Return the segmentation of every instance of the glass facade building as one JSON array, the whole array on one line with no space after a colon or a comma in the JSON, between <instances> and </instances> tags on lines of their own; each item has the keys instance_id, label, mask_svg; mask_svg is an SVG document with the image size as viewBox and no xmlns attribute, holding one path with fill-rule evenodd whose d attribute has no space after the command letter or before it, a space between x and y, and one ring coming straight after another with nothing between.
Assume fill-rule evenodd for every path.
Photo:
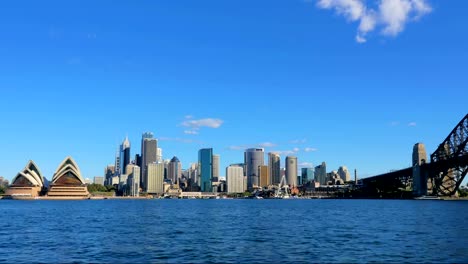
<instances>
[{"instance_id":1,"label":"glass facade building","mask_svg":"<svg viewBox=\"0 0 468 264\"><path fill-rule=\"evenodd\" d=\"M210 192L212 191L211 184L212 186L211 180L212 182L213 172L213 149L211 148L206 148L204 149L200 149L198 158L199 166L198 164L200 179L200 187L202 192Z\"/></svg>"}]
</instances>

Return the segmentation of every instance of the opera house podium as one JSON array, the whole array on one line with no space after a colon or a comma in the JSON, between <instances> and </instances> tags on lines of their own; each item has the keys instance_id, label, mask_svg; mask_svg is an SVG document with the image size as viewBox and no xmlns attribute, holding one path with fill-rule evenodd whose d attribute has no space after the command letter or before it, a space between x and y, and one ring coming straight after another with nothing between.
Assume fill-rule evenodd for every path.
<instances>
[{"instance_id":1,"label":"opera house podium","mask_svg":"<svg viewBox=\"0 0 468 264\"><path fill-rule=\"evenodd\" d=\"M89 198L89 193L86 185L81 175L81 173L75 161L70 157L66 157L58 167L54 174L47 193L47 199L85 199Z\"/></svg>"}]
</instances>

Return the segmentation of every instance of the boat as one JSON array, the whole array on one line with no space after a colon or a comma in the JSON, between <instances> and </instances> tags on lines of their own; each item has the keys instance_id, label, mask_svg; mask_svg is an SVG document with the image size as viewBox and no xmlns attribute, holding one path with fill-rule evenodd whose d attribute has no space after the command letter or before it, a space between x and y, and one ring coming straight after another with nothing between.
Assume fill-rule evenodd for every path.
<instances>
[{"instance_id":1,"label":"boat","mask_svg":"<svg viewBox=\"0 0 468 264\"><path fill-rule=\"evenodd\" d=\"M437 196L422 196L414 198L416 200L441 200L441 198Z\"/></svg>"}]
</instances>

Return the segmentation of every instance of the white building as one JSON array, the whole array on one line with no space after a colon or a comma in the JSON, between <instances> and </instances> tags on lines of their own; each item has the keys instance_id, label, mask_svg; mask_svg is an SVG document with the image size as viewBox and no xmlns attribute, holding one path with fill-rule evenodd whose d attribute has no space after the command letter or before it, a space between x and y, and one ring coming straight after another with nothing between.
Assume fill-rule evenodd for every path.
<instances>
[{"instance_id":1,"label":"white building","mask_svg":"<svg viewBox=\"0 0 468 264\"><path fill-rule=\"evenodd\" d=\"M244 184L244 173L243 168L239 166L231 165L226 168L227 188L227 192L230 193L242 193L245 191Z\"/></svg>"}]
</instances>

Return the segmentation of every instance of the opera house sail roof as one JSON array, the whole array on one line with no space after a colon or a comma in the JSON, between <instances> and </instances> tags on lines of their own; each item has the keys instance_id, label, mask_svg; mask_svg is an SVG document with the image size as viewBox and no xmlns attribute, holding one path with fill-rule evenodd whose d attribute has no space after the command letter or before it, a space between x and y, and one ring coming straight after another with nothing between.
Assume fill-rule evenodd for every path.
<instances>
[{"instance_id":1,"label":"opera house sail roof","mask_svg":"<svg viewBox=\"0 0 468 264\"><path fill-rule=\"evenodd\" d=\"M66 157L58 167L55 172L52 179L52 185L80 186L85 184L81 174L80 170L75 161L70 157Z\"/></svg>"},{"instance_id":2,"label":"opera house sail roof","mask_svg":"<svg viewBox=\"0 0 468 264\"><path fill-rule=\"evenodd\" d=\"M44 179L38 167L34 162L35 161L30 160L22 171L20 172L13 178L11 186L24 186L39 187L43 187L44 185Z\"/></svg>"}]
</instances>

